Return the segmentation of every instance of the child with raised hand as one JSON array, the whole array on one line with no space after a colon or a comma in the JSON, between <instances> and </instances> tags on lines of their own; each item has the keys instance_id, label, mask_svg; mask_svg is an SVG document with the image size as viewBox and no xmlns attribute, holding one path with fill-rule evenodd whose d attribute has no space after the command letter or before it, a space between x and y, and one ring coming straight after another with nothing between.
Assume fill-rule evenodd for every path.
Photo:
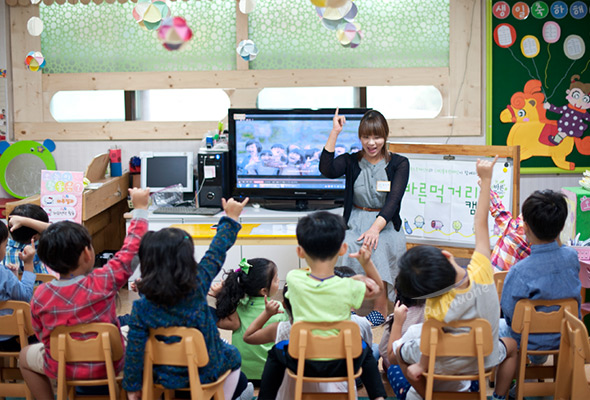
<instances>
[{"instance_id":1,"label":"child with raised hand","mask_svg":"<svg viewBox=\"0 0 590 400\"><path fill-rule=\"evenodd\" d=\"M250 260L242 259L237 269L228 272L216 299L216 314L218 318L217 326L222 329L232 330L232 344L239 349L242 359L242 370L250 382L258 384L261 378L268 352L272 346L274 339L264 344L252 345L245 343L243 339L244 334L249 325L264 311L267 297L272 297L277 293L279 286L277 267L273 261L263 258L254 258ZM269 319L269 323L288 320L287 316L283 313L283 309L279 305L279 312Z\"/></svg>"},{"instance_id":2,"label":"child with raised hand","mask_svg":"<svg viewBox=\"0 0 590 400\"><path fill-rule=\"evenodd\" d=\"M131 262L138 249L141 238L148 229L147 212L149 189L134 189L129 190L135 208L123 246L104 267L94 269L95 255L90 235L84 226L70 221L63 221L52 224L40 235L37 251L41 261L60 274L60 279L41 284L35 292L31 303L32 325L40 342L26 347L20 353L20 369L27 385L37 400L54 400L53 391L49 378L56 378L58 364L50 350L50 333L58 326L67 326L95 322L111 323L119 326L116 311L116 296L120 288L126 284L132 273ZM106 369L103 363L71 363L66 366L66 379L98 379L106 377ZM118 373L122 368L123 360L115 363L115 368Z\"/></svg>"},{"instance_id":3,"label":"child with raised hand","mask_svg":"<svg viewBox=\"0 0 590 400\"><path fill-rule=\"evenodd\" d=\"M24 270L24 265L19 255L26 246L30 245L32 240L36 242L39 238L40 234L49 226L49 218L46 212L39 205L27 203L16 206L8 217L8 226L11 236L8 240L5 257L3 257L5 265L11 270L16 271L16 266L22 273ZM48 273L47 269L40 260L36 253L33 260L35 273Z\"/></svg>"},{"instance_id":4,"label":"child with raised hand","mask_svg":"<svg viewBox=\"0 0 590 400\"><path fill-rule=\"evenodd\" d=\"M398 275L399 290L404 297L426 299L425 310L425 321L432 318L444 322L481 318L488 320L491 324L494 341L492 353L484 359L485 368L497 367L496 387L492 399L502 399L506 397L516 368L516 342L510 338L499 338L498 329L500 309L493 279L493 270L490 260L490 247L487 217L493 168L498 156L493 161L477 160L476 170L481 180L481 189L474 218L475 248L471 261L466 269L458 265L451 253L429 246L417 246L407 251L400 260L400 271ZM407 394L407 399L415 399L425 395L425 379L423 373L428 367L428 357L421 354L419 337L406 341L396 341L393 346L396 358L412 387ZM446 359L437 361L435 373L476 373L477 364L473 357L444 357ZM468 390L468 386L460 389Z\"/></svg>"},{"instance_id":5,"label":"child with raised hand","mask_svg":"<svg viewBox=\"0 0 590 400\"><path fill-rule=\"evenodd\" d=\"M33 240L31 244L25 247L19 254L19 259L24 263L24 270L21 281L8 269L0 267L0 301L12 300L30 302L34 288L35 277L33 259L36 253ZM0 335L0 351L19 351L21 347L17 336L12 336ZM8 229L4 223L0 220L0 259L3 259L8 239ZM8 310L1 310L0 315L5 315L11 312Z\"/></svg>"},{"instance_id":6,"label":"child with raised hand","mask_svg":"<svg viewBox=\"0 0 590 400\"><path fill-rule=\"evenodd\" d=\"M129 323L128 345L126 349L123 387L128 393L128 399L141 399L145 345L151 328L182 326L199 329L204 335L210 362L204 367L199 369L201 383L209 383L215 381L228 369L233 370L224 383L226 399L237 399L247 387L246 377L240 372L241 359L237 349L221 340L215 321L208 306L206 296L212 281L223 265L227 252L234 243L241 226L237 221L242 210L248 201L247 197L243 202L238 202L233 199L223 200L222 204L226 214L219 221L216 234L203 258L197 263L194 259L194 244L189 234L182 230L174 228L168 228L155 232L148 232L142 240L139 250L139 255L142 278L136 285L142 297L134 302ZM167 388L172 389L189 387L188 368L163 366L155 366L154 371L154 380Z\"/></svg>"},{"instance_id":7,"label":"child with raised hand","mask_svg":"<svg viewBox=\"0 0 590 400\"><path fill-rule=\"evenodd\" d=\"M349 255L358 260L366 275L353 279L337 277L334 273L334 268L339 256L346 254L349 247L344 243L346 224L342 217L325 211L321 211L307 215L299 220L296 230L298 245L296 252L300 258L304 258L309 266L309 270L299 269L290 271L287 276L288 291L286 295L292 305L294 322L300 321L315 322L336 322L350 319L352 308L358 309L364 299L370 300L379 296L383 283L371 259L371 250L366 242L359 251ZM284 375L285 368L296 370L297 361L288 355L288 345L284 346L275 345L268 353L268 358L265 365L258 400L275 399ZM362 354L354 360L355 371L362 366L362 379L370 399L384 399L386 395L376 361L372 354L370 346L364 346ZM306 376L340 376L345 374L345 368L340 368L342 360L307 360L306 365Z\"/></svg>"}]
</instances>

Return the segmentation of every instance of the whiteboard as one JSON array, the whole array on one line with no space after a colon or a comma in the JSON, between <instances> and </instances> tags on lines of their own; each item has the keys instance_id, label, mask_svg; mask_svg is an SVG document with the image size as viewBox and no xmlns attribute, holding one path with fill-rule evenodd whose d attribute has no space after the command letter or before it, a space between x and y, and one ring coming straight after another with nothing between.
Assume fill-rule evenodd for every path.
<instances>
[{"instance_id":1,"label":"whiteboard","mask_svg":"<svg viewBox=\"0 0 590 400\"><path fill-rule=\"evenodd\" d=\"M476 169L476 159L482 157L466 156L450 156L419 154L402 154L410 159L410 172L408 184L401 205L402 226L408 242L423 244L463 247L473 247L475 243L473 217L475 212L480 191ZM513 199L513 160L509 158L499 158L494 168L491 188L499 195L506 209L511 211ZM490 244L494 245L501 233L489 213L489 207L486 207L488 214L488 225L490 232Z\"/></svg>"}]
</instances>

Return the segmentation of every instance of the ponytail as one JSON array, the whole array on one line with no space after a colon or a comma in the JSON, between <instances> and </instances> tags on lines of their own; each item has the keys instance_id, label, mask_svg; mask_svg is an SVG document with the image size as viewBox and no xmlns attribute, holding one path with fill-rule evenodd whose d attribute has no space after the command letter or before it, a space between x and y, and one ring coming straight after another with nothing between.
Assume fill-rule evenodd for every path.
<instances>
[{"instance_id":1,"label":"ponytail","mask_svg":"<svg viewBox=\"0 0 590 400\"><path fill-rule=\"evenodd\" d=\"M244 296L256 297L260 296L260 291L265 288L269 290L277 270L275 263L267 259L261 258L248 259L250 260L243 259L240 263L240 267L235 270L227 272L221 289L217 297L216 304L216 314L219 319L226 318L235 312L240 301Z\"/></svg>"}]
</instances>

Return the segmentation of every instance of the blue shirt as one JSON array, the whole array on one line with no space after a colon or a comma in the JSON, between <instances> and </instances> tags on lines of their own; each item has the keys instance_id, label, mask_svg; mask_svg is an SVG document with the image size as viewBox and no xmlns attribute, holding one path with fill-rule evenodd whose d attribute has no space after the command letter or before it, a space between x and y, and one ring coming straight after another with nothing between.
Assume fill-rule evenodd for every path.
<instances>
[{"instance_id":1,"label":"blue shirt","mask_svg":"<svg viewBox=\"0 0 590 400\"><path fill-rule=\"evenodd\" d=\"M19 266L21 273L24 269L24 265L19 257L19 253L23 251L27 244L23 244L16 241L9 237L6 248L6 254L4 260L4 265L10 264L14 264ZM40 260L36 252L33 259L34 269L34 273L48 273L47 269ZM36 242L36 247L38 244Z\"/></svg>"},{"instance_id":2,"label":"blue shirt","mask_svg":"<svg viewBox=\"0 0 590 400\"><path fill-rule=\"evenodd\" d=\"M517 262L509 271L505 279L501 301L501 307L507 324L511 326L516 303L521 299L538 300L536 299L550 300L572 298L576 299L579 307L581 300L581 283L579 277L580 266L576 251L566 246L561 246L555 241L548 244L535 245L531 246L531 255ZM533 334L529 336L528 350L547 349L559 349L560 336L559 332L550 334ZM511 331L513 338L520 344L520 335Z\"/></svg>"},{"instance_id":3,"label":"blue shirt","mask_svg":"<svg viewBox=\"0 0 590 400\"><path fill-rule=\"evenodd\" d=\"M33 292L35 279L36 275L30 271L25 271L22 276L22 280L20 280L15 276L13 272L3 266L0 266L0 301L13 300L30 302ZM0 335L0 341L9 339L12 336ZM0 311L0 315L4 315L9 313L8 309Z\"/></svg>"}]
</instances>

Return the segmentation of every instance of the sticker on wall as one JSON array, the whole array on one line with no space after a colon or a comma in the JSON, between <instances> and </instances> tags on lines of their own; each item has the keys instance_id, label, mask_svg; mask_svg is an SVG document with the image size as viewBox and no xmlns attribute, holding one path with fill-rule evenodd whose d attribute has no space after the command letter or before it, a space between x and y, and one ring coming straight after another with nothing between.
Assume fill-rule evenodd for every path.
<instances>
[{"instance_id":1,"label":"sticker on wall","mask_svg":"<svg viewBox=\"0 0 590 400\"><path fill-rule=\"evenodd\" d=\"M534 58L539 54L540 48L539 40L535 36L531 35L526 35L521 41L521 50L523 55L528 58Z\"/></svg>"},{"instance_id":2,"label":"sticker on wall","mask_svg":"<svg viewBox=\"0 0 590 400\"><path fill-rule=\"evenodd\" d=\"M181 17L166 18L158 30L158 36L165 48L171 51L178 50L188 42L192 37L192 31L187 24L185 19Z\"/></svg>"},{"instance_id":3,"label":"sticker on wall","mask_svg":"<svg viewBox=\"0 0 590 400\"><path fill-rule=\"evenodd\" d=\"M581 36L571 34L567 37L564 42L564 52L566 56L572 60L577 60L583 57L585 50L585 43Z\"/></svg>"},{"instance_id":4,"label":"sticker on wall","mask_svg":"<svg viewBox=\"0 0 590 400\"><path fill-rule=\"evenodd\" d=\"M520 20L524 20L529 17L530 10L528 5L524 2L518 2L513 5L512 11L512 15L517 19Z\"/></svg>"},{"instance_id":5,"label":"sticker on wall","mask_svg":"<svg viewBox=\"0 0 590 400\"><path fill-rule=\"evenodd\" d=\"M255 10L256 4L256 0L239 0L239 10L244 14L248 14Z\"/></svg>"},{"instance_id":6,"label":"sticker on wall","mask_svg":"<svg viewBox=\"0 0 590 400\"><path fill-rule=\"evenodd\" d=\"M492 12L495 18L499 19L503 19L507 18L510 14L510 7L507 2L503 1L499 1L494 4L492 8Z\"/></svg>"},{"instance_id":7,"label":"sticker on wall","mask_svg":"<svg viewBox=\"0 0 590 400\"><path fill-rule=\"evenodd\" d=\"M27 54L25 60L25 64L28 69L33 72L38 71L45 67L46 61L42 53L37 51L37 52L32 51Z\"/></svg>"},{"instance_id":8,"label":"sticker on wall","mask_svg":"<svg viewBox=\"0 0 590 400\"><path fill-rule=\"evenodd\" d=\"M38 17L34 16L28 20L27 25L27 29L30 35L35 36L40 36L43 31L44 27L42 20Z\"/></svg>"},{"instance_id":9,"label":"sticker on wall","mask_svg":"<svg viewBox=\"0 0 590 400\"><path fill-rule=\"evenodd\" d=\"M133 16L143 30L157 30L161 25L163 20L170 17L171 13L170 9L166 3L160 0L140 0L134 8L133 11Z\"/></svg>"},{"instance_id":10,"label":"sticker on wall","mask_svg":"<svg viewBox=\"0 0 590 400\"><path fill-rule=\"evenodd\" d=\"M511 24L504 23L497 26L494 31L493 35L495 43L500 47L505 48L509 48L515 43L516 39L516 33L515 29Z\"/></svg>"},{"instance_id":11,"label":"sticker on wall","mask_svg":"<svg viewBox=\"0 0 590 400\"><path fill-rule=\"evenodd\" d=\"M550 8L551 14L554 18L558 19L562 19L567 15L568 11L568 7L566 3L562 1L557 1L552 4Z\"/></svg>"},{"instance_id":12,"label":"sticker on wall","mask_svg":"<svg viewBox=\"0 0 590 400\"><path fill-rule=\"evenodd\" d=\"M248 39L246 40L242 40L238 45L236 49L237 53L246 61L251 61L255 59L259 51L255 43L252 40Z\"/></svg>"},{"instance_id":13,"label":"sticker on wall","mask_svg":"<svg viewBox=\"0 0 590 400\"><path fill-rule=\"evenodd\" d=\"M544 24L542 29L543 39L549 44L557 42L559 40L561 33L561 29L558 23L554 21L549 21Z\"/></svg>"},{"instance_id":14,"label":"sticker on wall","mask_svg":"<svg viewBox=\"0 0 590 400\"><path fill-rule=\"evenodd\" d=\"M570 12L571 16L575 19L581 19L583 18L587 15L588 11L588 5L582 1L575 1L570 7Z\"/></svg>"},{"instance_id":15,"label":"sticker on wall","mask_svg":"<svg viewBox=\"0 0 590 400\"><path fill-rule=\"evenodd\" d=\"M534 18L538 19L542 19L546 18L549 13L549 8L547 4L543 1L536 1L532 4L531 9L531 14Z\"/></svg>"}]
</instances>

